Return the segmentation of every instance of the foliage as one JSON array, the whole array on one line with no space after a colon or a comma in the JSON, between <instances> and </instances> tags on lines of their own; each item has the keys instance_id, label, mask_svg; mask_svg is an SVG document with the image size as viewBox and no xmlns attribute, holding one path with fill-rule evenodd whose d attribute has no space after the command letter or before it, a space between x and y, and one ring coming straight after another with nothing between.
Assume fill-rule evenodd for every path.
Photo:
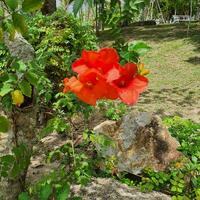
<instances>
[{"instance_id":1,"label":"foliage","mask_svg":"<svg viewBox=\"0 0 200 200\"><path fill-rule=\"evenodd\" d=\"M144 7L146 2L146 0L125 0L124 3L124 7L122 13L122 24L126 26L132 22L133 20L139 13Z\"/></svg>"},{"instance_id":2,"label":"foliage","mask_svg":"<svg viewBox=\"0 0 200 200\"><path fill-rule=\"evenodd\" d=\"M3 156L0 157L0 177L3 178L8 178L14 180L21 177L22 174L25 173L30 163L31 152L30 151L25 144L22 144L18 146L13 148L12 150L12 154L10 154ZM24 181L26 180L22 180L20 181Z\"/></svg>"},{"instance_id":3,"label":"foliage","mask_svg":"<svg viewBox=\"0 0 200 200\"><path fill-rule=\"evenodd\" d=\"M72 145L68 143L48 153L47 158L47 162L51 163L56 161L60 163L56 170L53 170L49 175L45 176L35 184L29 187L27 195L30 197L34 197L43 200L47 200L49 197L58 199L59 200L63 200L68 199L69 194L70 190L70 185L73 183L84 185L90 181L91 177L95 174L93 170L94 164L93 160L84 153L80 152L78 149L74 149Z\"/></svg>"},{"instance_id":4,"label":"foliage","mask_svg":"<svg viewBox=\"0 0 200 200\"><path fill-rule=\"evenodd\" d=\"M98 103L98 106L104 114L106 118L110 119L111 120L117 121L121 119L123 115L127 113L128 109L126 105L120 102L107 101L103 101L103 100Z\"/></svg>"},{"instance_id":5,"label":"foliage","mask_svg":"<svg viewBox=\"0 0 200 200\"><path fill-rule=\"evenodd\" d=\"M179 117L176 117L172 118L167 118L164 120L165 124L169 126L169 130L172 134L172 136L176 137L180 143L181 145L182 146L178 149L181 151L187 156L191 156L190 157L194 156L198 158L199 160L200 156L200 145L199 147L200 141L200 124L194 123L193 122L189 120L185 120Z\"/></svg>"},{"instance_id":6,"label":"foliage","mask_svg":"<svg viewBox=\"0 0 200 200\"><path fill-rule=\"evenodd\" d=\"M53 78L53 70L57 76L63 76L64 72L67 68L70 74L70 68L65 67L66 65L70 66L71 62L80 54L81 48L92 49L96 47L96 39L89 26L84 26L77 20L63 11L56 13L51 17L45 17L40 14L33 18L25 14L20 9L13 13L9 10L11 17L9 23L13 22L12 32L7 29L4 30L10 32L10 39L14 39L14 32L17 31L23 34L34 46L36 50L36 57L31 61L25 63L17 58L11 56L3 45L1 47L2 50L0 56L4 58L1 59L0 74L0 106L12 115L15 110L21 110L24 108L35 105L42 109L51 102L52 103L58 91L60 80L56 83L56 76ZM5 155L0 158L1 174L1 178L6 177L8 180L19 181L23 190L25 187L26 172L30 163L30 159L32 155L31 149L17 140L12 154ZM62 133L69 131L70 126L68 117L83 111L86 117L91 110L90 107L83 104L79 104L73 96L68 95L69 101L64 105L62 101L62 96L57 95L58 100L55 104L55 109L50 107L57 116L49 121L46 128L46 134L54 130ZM68 194L68 183L59 181L60 185L49 184L48 182L42 185L38 194L38 199L48 199L53 191L56 191L55 197L59 199L65 199ZM36 8L39 8L39 1L28 1L24 0L22 7L25 11L32 11ZM9 126L7 121L2 115L0 118L1 131L6 132ZM30 199L29 193L21 193L18 199ZM68 114L64 115L62 109L68 109ZM84 181L84 177L78 176L79 182ZM77 156L77 164L79 159L85 159ZM27 32L27 21L30 28ZM51 45L52 38L56 40ZM16 6L13 4L12 10ZM45 46L48 42L50 46ZM49 72L49 77L47 77L47 72ZM53 68L57 65L57 69ZM59 68L61 72L59 74ZM54 88L54 94L52 91Z\"/></svg>"},{"instance_id":7,"label":"foliage","mask_svg":"<svg viewBox=\"0 0 200 200\"><path fill-rule=\"evenodd\" d=\"M8 132L10 125L8 119L5 117L0 115L0 132L6 133L7 132Z\"/></svg>"},{"instance_id":8,"label":"foliage","mask_svg":"<svg viewBox=\"0 0 200 200\"><path fill-rule=\"evenodd\" d=\"M119 54L121 58L121 64L123 64L127 62L132 62L139 63L140 61L140 57L145 55L149 50L150 52L151 47L146 44L145 42L141 41L125 42L124 40L120 39L115 41L114 46L119 52Z\"/></svg>"},{"instance_id":9,"label":"foliage","mask_svg":"<svg viewBox=\"0 0 200 200\"><path fill-rule=\"evenodd\" d=\"M28 23L30 27L29 30L29 36L27 37L28 41L32 44L36 51L36 57L40 58L40 62L42 62L45 66L45 70L48 74L49 79L54 82L54 85L58 85L65 74L72 74L71 68L71 64L80 54L82 49L96 49L96 38L90 26L86 24L82 24L79 20L76 19L71 15L67 13L63 10L59 10L50 16L44 16L39 13L34 17L29 18Z\"/></svg>"},{"instance_id":10,"label":"foliage","mask_svg":"<svg viewBox=\"0 0 200 200\"><path fill-rule=\"evenodd\" d=\"M18 62L13 58L11 58L8 51L2 42L4 41L4 34L6 31L11 40L15 38L15 33L18 32L25 35L27 30L27 26L23 12L24 11L24 4L27 4L27 0L19 1L13 1L7 0L5 1L1 0L0 3L1 6L0 11L0 57L2 58L0 62L0 106L9 110L11 110L12 105L11 94L12 91L13 95L13 100L14 104L19 105L23 104L24 95L30 98L32 94L32 88L30 83L26 79L24 74L26 73L28 74L26 66L23 66L23 64ZM9 127L8 122L5 118L1 117L1 132L7 132ZM29 7L36 9L34 2L29 2ZM42 5L42 1L40 1L36 6ZM16 90L17 88L22 89L22 91ZM10 65L12 65L12 69L9 69ZM15 74L17 70L20 74ZM19 97L19 92L20 94L20 100Z\"/></svg>"},{"instance_id":11,"label":"foliage","mask_svg":"<svg viewBox=\"0 0 200 200\"><path fill-rule=\"evenodd\" d=\"M39 0L35 1L31 0L15 1L7 0L1 0L0 3L2 8L1 9L1 15L0 15L2 22L0 28L1 31L7 31L9 34L11 39L14 39L16 31L21 33L21 34L25 35L27 31L27 26L26 21L24 16L24 12L28 12L39 9L42 6L43 0Z\"/></svg>"}]
</instances>

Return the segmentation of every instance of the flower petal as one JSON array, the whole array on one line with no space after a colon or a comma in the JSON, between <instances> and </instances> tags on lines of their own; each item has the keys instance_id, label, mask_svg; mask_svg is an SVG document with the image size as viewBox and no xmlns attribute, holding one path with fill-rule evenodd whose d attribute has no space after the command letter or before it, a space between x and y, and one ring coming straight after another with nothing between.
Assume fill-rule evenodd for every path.
<instances>
[{"instance_id":1,"label":"flower petal","mask_svg":"<svg viewBox=\"0 0 200 200\"><path fill-rule=\"evenodd\" d=\"M99 53L95 51L89 51L83 50L82 53L82 58L87 66L91 68L93 68L97 67L99 58Z\"/></svg>"},{"instance_id":2,"label":"flower petal","mask_svg":"<svg viewBox=\"0 0 200 200\"><path fill-rule=\"evenodd\" d=\"M115 64L105 75L106 80L109 82L111 82L120 78L121 73L121 69L119 64Z\"/></svg>"},{"instance_id":3,"label":"flower petal","mask_svg":"<svg viewBox=\"0 0 200 200\"><path fill-rule=\"evenodd\" d=\"M100 50L99 53L100 58L105 64L109 64L118 63L119 61L119 56L116 50L112 48L104 48Z\"/></svg>"},{"instance_id":4,"label":"flower petal","mask_svg":"<svg viewBox=\"0 0 200 200\"><path fill-rule=\"evenodd\" d=\"M80 99L84 102L90 105L91 105L95 106L96 104L97 99L94 93L91 92L88 88L84 87L83 87L81 91L75 94L78 96L79 100Z\"/></svg>"},{"instance_id":5,"label":"flower petal","mask_svg":"<svg viewBox=\"0 0 200 200\"><path fill-rule=\"evenodd\" d=\"M66 78L64 80L64 87L65 85L64 91L65 93L69 91L76 92L80 92L83 87L83 84L75 77L71 77L70 79Z\"/></svg>"},{"instance_id":6,"label":"flower petal","mask_svg":"<svg viewBox=\"0 0 200 200\"><path fill-rule=\"evenodd\" d=\"M139 94L143 92L146 88L148 84L148 79L145 78L145 77L138 75L131 81L127 87L119 88L118 89L119 96L121 100L125 103L129 105L132 105L136 103L139 97Z\"/></svg>"},{"instance_id":7,"label":"flower petal","mask_svg":"<svg viewBox=\"0 0 200 200\"><path fill-rule=\"evenodd\" d=\"M79 74L83 73L89 69L89 68L85 63L83 59L79 59L75 61L72 65L72 70L77 73Z\"/></svg>"}]
</instances>

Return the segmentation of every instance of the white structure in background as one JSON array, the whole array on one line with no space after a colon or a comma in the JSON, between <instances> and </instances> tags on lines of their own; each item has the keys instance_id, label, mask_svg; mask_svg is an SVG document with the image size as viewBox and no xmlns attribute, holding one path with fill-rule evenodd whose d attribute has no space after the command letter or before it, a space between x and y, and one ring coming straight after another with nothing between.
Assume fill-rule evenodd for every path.
<instances>
[{"instance_id":1,"label":"white structure in background","mask_svg":"<svg viewBox=\"0 0 200 200\"><path fill-rule=\"evenodd\" d=\"M58 9L61 5L62 7L62 0L56 0L56 5ZM67 11L72 12L73 10L73 3L71 4L67 7Z\"/></svg>"},{"instance_id":2,"label":"white structure in background","mask_svg":"<svg viewBox=\"0 0 200 200\"><path fill-rule=\"evenodd\" d=\"M173 15L171 21L171 23L178 23L183 22L187 22L191 20L192 20L189 15Z\"/></svg>"}]
</instances>

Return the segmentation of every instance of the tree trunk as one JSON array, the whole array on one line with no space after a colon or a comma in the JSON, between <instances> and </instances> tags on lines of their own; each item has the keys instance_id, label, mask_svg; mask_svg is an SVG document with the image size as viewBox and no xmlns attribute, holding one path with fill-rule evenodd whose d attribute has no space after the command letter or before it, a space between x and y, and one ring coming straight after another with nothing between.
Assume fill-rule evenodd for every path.
<instances>
[{"instance_id":1,"label":"tree trunk","mask_svg":"<svg viewBox=\"0 0 200 200\"><path fill-rule=\"evenodd\" d=\"M41 10L44 16L45 15L49 15L53 14L56 10L56 0L45 0L43 6Z\"/></svg>"}]
</instances>

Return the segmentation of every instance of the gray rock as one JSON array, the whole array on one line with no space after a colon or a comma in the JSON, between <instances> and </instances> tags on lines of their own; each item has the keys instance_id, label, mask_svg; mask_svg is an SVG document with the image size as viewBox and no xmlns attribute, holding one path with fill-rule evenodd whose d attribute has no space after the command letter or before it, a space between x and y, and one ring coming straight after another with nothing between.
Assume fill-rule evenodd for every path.
<instances>
[{"instance_id":1,"label":"gray rock","mask_svg":"<svg viewBox=\"0 0 200 200\"><path fill-rule=\"evenodd\" d=\"M99 135L103 135L111 140L114 145L109 145L108 147L104 147L100 144L95 144L98 152L102 153L106 157L116 157L117 161L117 167L119 171L126 171L130 173L137 174L141 173L141 170L147 167L150 167L157 171L163 170L167 168L171 162L179 158L182 154L176 150L179 145L176 139L172 137L168 131L162 123L162 120L157 116L153 114L149 113L138 113L132 112L123 118L121 122L106 121L94 128L94 132Z\"/></svg>"},{"instance_id":2,"label":"gray rock","mask_svg":"<svg viewBox=\"0 0 200 200\"><path fill-rule=\"evenodd\" d=\"M72 186L71 190L72 192L71 196L78 196L82 197L83 200L170 200L171 198L163 193L157 192L143 193L132 187L128 187L128 186L117 181L113 179L97 178L98 179L93 179L93 180L88 186L82 187L79 185Z\"/></svg>"},{"instance_id":3,"label":"gray rock","mask_svg":"<svg viewBox=\"0 0 200 200\"><path fill-rule=\"evenodd\" d=\"M34 58L35 54L34 48L32 46L28 41L23 38L20 34L16 33L16 35L13 41L9 40L8 34L4 34L4 41L10 52L13 57L16 57L22 60L23 60L23 62L31 61Z\"/></svg>"}]
</instances>

